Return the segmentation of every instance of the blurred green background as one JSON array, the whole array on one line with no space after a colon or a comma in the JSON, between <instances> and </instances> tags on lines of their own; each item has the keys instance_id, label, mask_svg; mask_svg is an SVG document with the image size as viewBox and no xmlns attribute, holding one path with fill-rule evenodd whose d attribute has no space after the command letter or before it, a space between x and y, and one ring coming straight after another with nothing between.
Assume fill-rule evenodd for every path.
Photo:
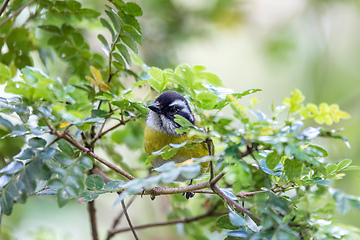
<instances>
[{"instance_id":1,"label":"blurred green background","mask_svg":"<svg viewBox=\"0 0 360 240\"><path fill-rule=\"evenodd\" d=\"M360 143L360 1L355 0L212 0L153 0L136 2L143 8L144 16L140 19L143 31L143 43L139 54L148 66L173 67L181 63L206 65L208 70L218 75L226 87L241 91L253 88L262 88L262 92L256 93L256 97L263 100L258 106L264 113L270 113L270 103L280 104L283 98L290 95L291 88L299 88L306 97L305 102L339 104L341 109L351 114L352 118L333 125L330 129L344 127L343 135L347 137L352 147L348 149L342 141L331 140L319 143L329 150L329 156L334 163L345 158L353 159L353 165L359 165ZM90 239L90 228L86 206L74 202L59 210L55 200L48 196L34 196L24 205L15 204L13 215L3 217L3 231L12 231L18 239ZM153 202L145 196L141 201L136 201L129 211L134 224L165 220L168 205L166 197L159 197ZM99 226L101 237L106 232L120 208L110 209L111 204L117 196L104 196L97 200ZM141 239L184 239L174 234L176 229L181 232L181 225L138 231ZM359 184L360 180L358 171L347 171L345 177L332 186L350 194L360 196ZM336 222L354 225L360 227L359 219L360 213L354 210L346 215L336 214ZM96 8L104 8L105 1L94 1L83 1L83 7ZM138 164L136 159L137 155L129 151L127 162ZM88 36L93 39L91 43L95 48L101 45L96 38L97 32ZM116 236L112 239L131 239L132 235L128 233ZM242 102L248 104L248 98Z\"/></svg>"}]
</instances>

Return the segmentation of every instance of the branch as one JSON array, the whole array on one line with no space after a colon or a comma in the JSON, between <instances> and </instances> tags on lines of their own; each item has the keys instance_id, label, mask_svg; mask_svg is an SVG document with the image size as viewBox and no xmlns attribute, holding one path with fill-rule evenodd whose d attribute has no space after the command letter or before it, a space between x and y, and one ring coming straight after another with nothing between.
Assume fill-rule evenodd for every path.
<instances>
[{"instance_id":1,"label":"branch","mask_svg":"<svg viewBox=\"0 0 360 240\"><path fill-rule=\"evenodd\" d=\"M75 147L82 151L85 154L97 160L111 169L119 173L125 177L130 180L135 179L135 177L134 177L120 168L105 160L98 156L93 152L89 149L83 146L78 142L69 134L67 134L63 131L56 131L55 129L51 128L53 133L57 135L58 137L63 139L67 141Z\"/></svg>"},{"instance_id":2,"label":"branch","mask_svg":"<svg viewBox=\"0 0 360 240\"><path fill-rule=\"evenodd\" d=\"M3 20L0 24L0 28L4 25L10 20L14 17L21 13L23 9L24 9L36 1L37 0L33 0L25 4L14 12L14 13Z\"/></svg>"},{"instance_id":3,"label":"branch","mask_svg":"<svg viewBox=\"0 0 360 240\"><path fill-rule=\"evenodd\" d=\"M96 141L109 132L113 130L122 125L124 125L128 122L134 119L134 117L129 117L129 118L117 124L102 132L102 130L104 126L106 121L105 121L96 137L91 141L90 146L92 146Z\"/></svg>"},{"instance_id":4,"label":"branch","mask_svg":"<svg viewBox=\"0 0 360 240\"><path fill-rule=\"evenodd\" d=\"M175 219L167 221L146 224L135 226L132 228L139 230L137 229L142 229L154 227L164 226L176 224L181 223L188 223L200 220L207 217L220 216L228 213L227 211L225 212L217 212L209 211L209 212L190 218L179 219ZM112 230L111 232L111 236L112 236L118 233L129 231L132 229L128 228L120 228L122 229Z\"/></svg>"},{"instance_id":5,"label":"branch","mask_svg":"<svg viewBox=\"0 0 360 240\"><path fill-rule=\"evenodd\" d=\"M212 190L217 194L225 201L229 204L233 205L235 208L236 209L241 212L248 215L251 219L258 223L261 221L261 220L250 212L250 211L243 207L238 203L229 197L225 194L224 193L217 185L218 184L215 184L211 186Z\"/></svg>"},{"instance_id":6,"label":"branch","mask_svg":"<svg viewBox=\"0 0 360 240\"><path fill-rule=\"evenodd\" d=\"M2 14L5 10L10 0L5 0L2 5L0 11L0 18Z\"/></svg>"},{"instance_id":7,"label":"branch","mask_svg":"<svg viewBox=\"0 0 360 240\"><path fill-rule=\"evenodd\" d=\"M99 239L98 236L97 226L96 215L96 211L94 201L90 201L88 204L88 210L90 218L92 234L92 238L93 240L97 240Z\"/></svg>"},{"instance_id":8,"label":"branch","mask_svg":"<svg viewBox=\"0 0 360 240\"><path fill-rule=\"evenodd\" d=\"M133 234L135 239L138 240L140 239L138 238L134 228L132 224L129 216L127 212L127 210L123 199L121 202L124 214L128 222L129 226L129 227L131 230Z\"/></svg>"}]
</instances>

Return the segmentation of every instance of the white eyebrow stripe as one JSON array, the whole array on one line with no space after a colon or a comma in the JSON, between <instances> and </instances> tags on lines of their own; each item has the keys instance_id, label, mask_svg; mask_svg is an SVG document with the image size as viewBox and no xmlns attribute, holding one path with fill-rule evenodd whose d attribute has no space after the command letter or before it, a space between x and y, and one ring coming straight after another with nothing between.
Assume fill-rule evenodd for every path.
<instances>
[{"instance_id":1,"label":"white eyebrow stripe","mask_svg":"<svg viewBox=\"0 0 360 240\"><path fill-rule=\"evenodd\" d=\"M176 105L180 107L185 108L186 106L186 102L185 102L182 100L178 99L176 100L170 104L169 105L169 106L173 106Z\"/></svg>"}]
</instances>

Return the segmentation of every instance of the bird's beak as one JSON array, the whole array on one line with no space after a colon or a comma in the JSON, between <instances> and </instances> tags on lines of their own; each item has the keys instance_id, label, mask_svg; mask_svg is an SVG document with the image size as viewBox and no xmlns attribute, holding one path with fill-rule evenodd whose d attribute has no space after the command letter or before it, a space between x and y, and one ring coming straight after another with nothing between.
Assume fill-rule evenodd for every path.
<instances>
[{"instance_id":1,"label":"bird's beak","mask_svg":"<svg viewBox=\"0 0 360 240\"><path fill-rule=\"evenodd\" d=\"M160 106L160 104L156 102L148 106L149 109L159 114L163 113L162 112Z\"/></svg>"}]
</instances>

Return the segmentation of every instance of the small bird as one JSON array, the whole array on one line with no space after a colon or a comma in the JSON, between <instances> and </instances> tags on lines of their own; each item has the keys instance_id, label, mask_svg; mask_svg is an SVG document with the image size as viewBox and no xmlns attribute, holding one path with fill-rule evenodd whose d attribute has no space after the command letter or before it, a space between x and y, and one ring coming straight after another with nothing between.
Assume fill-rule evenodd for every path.
<instances>
[{"instance_id":1,"label":"small bird","mask_svg":"<svg viewBox=\"0 0 360 240\"><path fill-rule=\"evenodd\" d=\"M172 143L175 144L179 144L189 140L195 140L193 141L202 140L197 136L190 136L186 133L182 134L177 133L176 129L182 127L174 121L176 115L182 116L194 125L195 125L195 118L186 99L179 93L172 91L166 91L159 95L153 104L147 106L150 110L146 122L146 126L144 136L144 145L145 151L148 156L152 154L152 153L161 149L165 146ZM189 149L182 146L172 158L166 160L159 156L152 160L152 164L154 167L158 167L169 161L173 161L176 163L181 163L192 158L200 158L209 155L210 151L207 142L204 141L196 144L193 148ZM201 164L200 174L204 173L207 169L209 165L208 161ZM177 181L185 181L180 176Z\"/></svg>"}]
</instances>

